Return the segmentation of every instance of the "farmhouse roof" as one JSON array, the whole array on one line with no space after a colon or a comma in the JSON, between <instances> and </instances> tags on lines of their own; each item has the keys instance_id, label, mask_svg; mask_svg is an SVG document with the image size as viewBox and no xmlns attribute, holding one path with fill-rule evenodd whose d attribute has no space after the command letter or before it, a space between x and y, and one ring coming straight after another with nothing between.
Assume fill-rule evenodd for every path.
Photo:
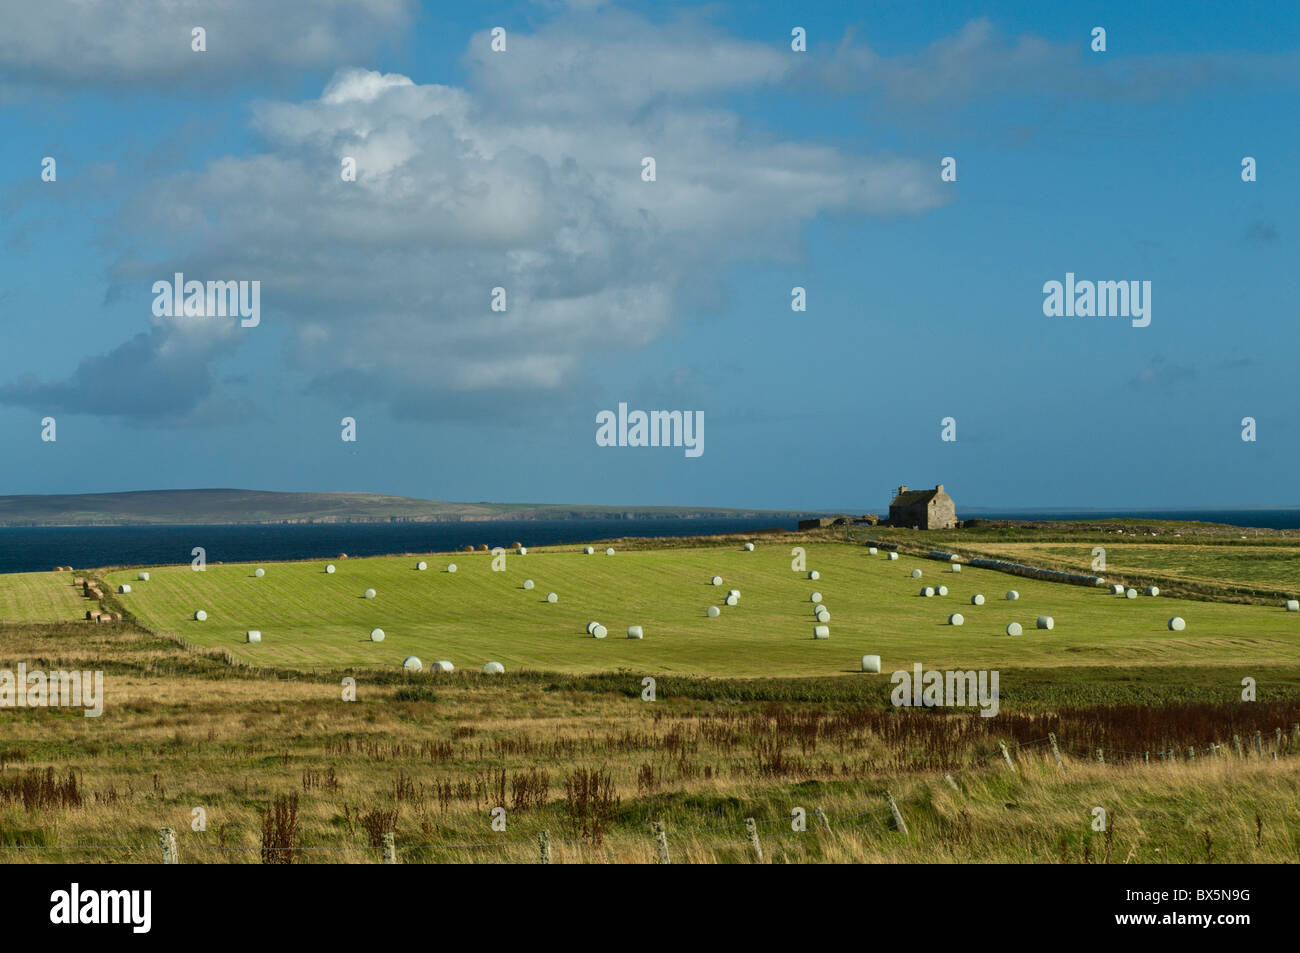
<instances>
[{"instance_id":1,"label":"farmhouse roof","mask_svg":"<svg viewBox=\"0 0 1300 953\"><path fill-rule=\"evenodd\" d=\"M923 505L927 504L943 492L942 485L934 488L925 490L911 490L901 489L890 506L902 506Z\"/></svg>"}]
</instances>

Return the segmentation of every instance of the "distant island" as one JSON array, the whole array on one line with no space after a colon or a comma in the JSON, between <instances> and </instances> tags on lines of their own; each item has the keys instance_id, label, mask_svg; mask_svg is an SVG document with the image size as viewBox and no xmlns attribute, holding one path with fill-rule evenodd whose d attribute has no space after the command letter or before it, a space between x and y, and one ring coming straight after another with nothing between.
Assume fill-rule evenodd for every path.
<instances>
[{"instance_id":1,"label":"distant island","mask_svg":"<svg viewBox=\"0 0 1300 953\"><path fill-rule=\"evenodd\" d=\"M770 518L788 520L808 516L809 512L698 507L445 502L369 493L331 492L278 492L234 489L198 489L190 490L158 490L89 494L0 496L0 527L56 526L170 525L468 522L507 520L656 519L661 518Z\"/></svg>"}]
</instances>

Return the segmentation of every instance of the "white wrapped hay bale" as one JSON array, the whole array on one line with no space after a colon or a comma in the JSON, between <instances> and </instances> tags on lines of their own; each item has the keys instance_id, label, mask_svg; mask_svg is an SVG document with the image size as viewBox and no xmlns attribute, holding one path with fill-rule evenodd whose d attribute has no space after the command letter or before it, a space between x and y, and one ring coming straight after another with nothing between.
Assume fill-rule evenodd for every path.
<instances>
[{"instance_id":1,"label":"white wrapped hay bale","mask_svg":"<svg viewBox=\"0 0 1300 953\"><path fill-rule=\"evenodd\" d=\"M587 634L591 634L598 625L599 627L599 622L594 620L588 622L586 626L586 630Z\"/></svg>"},{"instance_id":2,"label":"white wrapped hay bale","mask_svg":"<svg viewBox=\"0 0 1300 953\"><path fill-rule=\"evenodd\" d=\"M377 594L376 589L370 588L364 591L364 598L368 599L372 599L376 598Z\"/></svg>"},{"instance_id":3,"label":"white wrapped hay bale","mask_svg":"<svg viewBox=\"0 0 1300 953\"><path fill-rule=\"evenodd\" d=\"M327 564L324 571L328 574L334 574L336 571L336 567L332 564Z\"/></svg>"},{"instance_id":4,"label":"white wrapped hay bale","mask_svg":"<svg viewBox=\"0 0 1300 953\"><path fill-rule=\"evenodd\" d=\"M740 590L736 589L729 589L727 595L730 596L734 596L738 599L740 598L741 594Z\"/></svg>"},{"instance_id":5,"label":"white wrapped hay bale","mask_svg":"<svg viewBox=\"0 0 1300 953\"><path fill-rule=\"evenodd\" d=\"M591 633L594 638L599 639L604 639L607 635L607 629L605 626L597 624L594 628Z\"/></svg>"},{"instance_id":6,"label":"white wrapped hay bale","mask_svg":"<svg viewBox=\"0 0 1300 953\"><path fill-rule=\"evenodd\" d=\"M610 547L605 550L605 555L610 556L614 556L615 552L614 548Z\"/></svg>"},{"instance_id":7,"label":"white wrapped hay bale","mask_svg":"<svg viewBox=\"0 0 1300 953\"><path fill-rule=\"evenodd\" d=\"M257 644L262 642L262 636L260 630L246 630L246 643L251 644Z\"/></svg>"},{"instance_id":8,"label":"white wrapped hay bale","mask_svg":"<svg viewBox=\"0 0 1300 953\"><path fill-rule=\"evenodd\" d=\"M420 673L423 669L423 665L421 660L415 656L408 656L403 659L402 664L403 670L409 673Z\"/></svg>"},{"instance_id":9,"label":"white wrapped hay bale","mask_svg":"<svg viewBox=\"0 0 1300 953\"><path fill-rule=\"evenodd\" d=\"M1006 630L1006 634L1010 636L1018 636L1022 634L1022 628L1020 624L1016 622L1012 622L1007 625Z\"/></svg>"},{"instance_id":10,"label":"white wrapped hay bale","mask_svg":"<svg viewBox=\"0 0 1300 953\"><path fill-rule=\"evenodd\" d=\"M911 572L911 578L922 578L923 574L922 570L918 569L912 569Z\"/></svg>"},{"instance_id":11,"label":"white wrapped hay bale","mask_svg":"<svg viewBox=\"0 0 1300 953\"><path fill-rule=\"evenodd\" d=\"M830 635L829 626L824 624L819 624L814 627L814 639L819 640L829 639Z\"/></svg>"},{"instance_id":12,"label":"white wrapped hay bale","mask_svg":"<svg viewBox=\"0 0 1300 953\"><path fill-rule=\"evenodd\" d=\"M971 598L972 605L979 606L985 604L985 597L981 594L974 594Z\"/></svg>"},{"instance_id":13,"label":"white wrapped hay bale","mask_svg":"<svg viewBox=\"0 0 1300 953\"><path fill-rule=\"evenodd\" d=\"M920 590L920 595L924 597L932 597L935 595L935 591L932 587L926 586Z\"/></svg>"},{"instance_id":14,"label":"white wrapped hay bale","mask_svg":"<svg viewBox=\"0 0 1300 953\"><path fill-rule=\"evenodd\" d=\"M1300 612L1300 600L1287 600L1285 604L1286 611L1293 612Z\"/></svg>"},{"instance_id":15,"label":"white wrapped hay bale","mask_svg":"<svg viewBox=\"0 0 1300 953\"><path fill-rule=\"evenodd\" d=\"M505 670L503 664L495 661L488 661L482 668L482 672L485 674L504 674Z\"/></svg>"},{"instance_id":16,"label":"white wrapped hay bale","mask_svg":"<svg viewBox=\"0 0 1300 953\"><path fill-rule=\"evenodd\" d=\"M522 585L525 590L532 590L535 586L534 580L529 579L525 579Z\"/></svg>"},{"instance_id":17,"label":"white wrapped hay bale","mask_svg":"<svg viewBox=\"0 0 1300 953\"><path fill-rule=\"evenodd\" d=\"M265 570L260 567L254 570L254 576L257 578L261 578L265 576Z\"/></svg>"},{"instance_id":18,"label":"white wrapped hay bale","mask_svg":"<svg viewBox=\"0 0 1300 953\"><path fill-rule=\"evenodd\" d=\"M959 626L964 625L964 616L959 613L954 613L950 615L948 620L950 625Z\"/></svg>"},{"instance_id":19,"label":"white wrapped hay bale","mask_svg":"<svg viewBox=\"0 0 1300 953\"><path fill-rule=\"evenodd\" d=\"M709 618L715 618L719 617L721 613L719 607L715 606L709 606L706 610L706 616Z\"/></svg>"},{"instance_id":20,"label":"white wrapped hay bale","mask_svg":"<svg viewBox=\"0 0 1300 953\"><path fill-rule=\"evenodd\" d=\"M819 572L815 570L812 570L807 572L807 578L810 580L819 580L820 576Z\"/></svg>"},{"instance_id":21,"label":"white wrapped hay bale","mask_svg":"<svg viewBox=\"0 0 1300 953\"><path fill-rule=\"evenodd\" d=\"M877 673L881 672L881 657L878 655L863 655L861 658L861 670L866 673Z\"/></svg>"},{"instance_id":22,"label":"white wrapped hay bale","mask_svg":"<svg viewBox=\"0 0 1300 953\"><path fill-rule=\"evenodd\" d=\"M206 611L202 610L197 610L193 615L194 620L199 622L205 621L208 617Z\"/></svg>"},{"instance_id":23,"label":"white wrapped hay bale","mask_svg":"<svg viewBox=\"0 0 1300 953\"><path fill-rule=\"evenodd\" d=\"M425 561L418 561L415 568L419 571L427 571L428 567L428 563Z\"/></svg>"},{"instance_id":24,"label":"white wrapped hay bale","mask_svg":"<svg viewBox=\"0 0 1300 953\"><path fill-rule=\"evenodd\" d=\"M828 623L831 618L831 613L823 607L819 606L817 611L815 613L815 617L819 622Z\"/></svg>"},{"instance_id":25,"label":"white wrapped hay bale","mask_svg":"<svg viewBox=\"0 0 1300 953\"><path fill-rule=\"evenodd\" d=\"M1158 596L1160 591L1158 587L1154 586L1148 586L1145 591L1145 595L1152 597Z\"/></svg>"},{"instance_id":26,"label":"white wrapped hay bale","mask_svg":"<svg viewBox=\"0 0 1300 953\"><path fill-rule=\"evenodd\" d=\"M809 598L812 603L816 604L822 602L822 595L819 591L815 591L811 593Z\"/></svg>"},{"instance_id":27,"label":"white wrapped hay bale","mask_svg":"<svg viewBox=\"0 0 1300 953\"><path fill-rule=\"evenodd\" d=\"M590 555L595 553L594 547L590 546L586 546L583 551L585 555Z\"/></svg>"},{"instance_id":28,"label":"white wrapped hay bale","mask_svg":"<svg viewBox=\"0 0 1300 953\"><path fill-rule=\"evenodd\" d=\"M890 551L887 555L887 559L891 561L897 561L899 558L899 553Z\"/></svg>"},{"instance_id":29,"label":"white wrapped hay bale","mask_svg":"<svg viewBox=\"0 0 1300 953\"><path fill-rule=\"evenodd\" d=\"M1054 627L1054 619L1050 616L1038 616L1036 622L1036 628L1044 630L1052 630Z\"/></svg>"},{"instance_id":30,"label":"white wrapped hay bale","mask_svg":"<svg viewBox=\"0 0 1300 953\"><path fill-rule=\"evenodd\" d=\"M733 607L738 605L740 598L738 594L732 593L734 594L728 594L725 600L725 605Z\"/></svg>"},{"instance_id":31,"label":"white wrapped hay bale","mask_svg":"<svg viewBox=\"0 0 1300 953\"><path fill-rule=\"evenodd\" d=\"M527 548L523 546L519 546L517 550L517 554L521 556L527 555Z\"/></svg>"},{"instance_id":32,"label":"white wrapped hay bale","mask_svg":"<svg viewBox=\"0 0 1300 953\"><path fill-rule=\"evenodd\" d=\"M716 575L711 578L710 583L714 586L721 586L723 582L722 577Z\"/></svg>"},{"instance_id":33,"label":"white wrapped hay bale","mask_svg":"<svg viewBox=\"0 0 1300 953\"><path fill-rule=\"evenodd\" d=\"M558 594L554 592L549 592L546 597L546 601L553 604L558 602Z\"/></svg>"},{"instance_id":34,"label":"white wrapped hay bale","mask_svg":"<svg viewBox=\"0 0 1300 953\"><path fill-rule=\"evenodd\" d=\"M638 625L632 625L627 628L627 639L643 639L644 635L642 626Z\"/></svg>"},{"instance_id":35,"label":"white wrapped hay bale","mask_svg":"<svg viewBox=\"0 0 1300 953\"><path fill-rule=\"evenodd\" d=\"M951 573L962 573L962 565L959 563L953 563L951 567Z\"/></svg>"},{"instance_id":36,"label":"white wrapped hay bale","mask_svg":"<svg viewBox=\"0 0 1300 953\"><path fill-rule=\"evenodd\" d=\"M439 660L431 664L431 671L437 673L450 673L454 671L454 666L452 662L447 660Z\"/></svg>"},{"instance_id":37,"label":"white wrapped hay bale","mask_svg":"<svg viewBox=\"0 0 1300 953\"><path fill-rule=\"evenodd\" d=\"M1005 597L1007 601L1015 601L1020 598L1020 594L1015 590L1008 590Z\"/></svg>"},{"instance_id":38,"label":"white wrapped hay bale","mask_svg":"<svg viewBox=\"0 0 1300 953\"><path fill-rule=\"evenodd\" d=\"M873 556L878 554L878 548L873 546L868 548L868 553Z\"/></svg>"},{"instance_id":39,"label":"white wrapped hay bale","mask_svg":"<svg viewBox=\"0 0 1300 953\"><path fill-rule=\"evenodd\" d=\"M941 585L937 587L936 591L939 596L944 596L948 595L948 589L945 585Z\"/></svg>"},{"instance_id":40,"label":"white wrapped hay bale","mask_svg":"<svg viewBox=\"0 0 1300 953\"><path fill-rule=\"evenodd\" d=\"M744 551L751 552L755 550L755 545L751 542L746 542L743 547Z\"/></svg>"},{"instance_id":41,"label":"white wrapped hay bale","mask_svg":"<svg viewBox=\"0 0 1300 953\"><path fill-rule=\"evenodd\" d=\"M149 581L150 577L150 573L146 571L138 572L137 579L139 581Z\"/></svg>"},{"instance_id":42,"label":"white wrapped hay bale","mask_svg":"<svg viewBox=\"0 0 1300 953\"><path fill-rule=\"evenodd\" d=\"M380 628L375 628L370 631L370 640L373 642L382 642L385 638L385 632Z\"/></svg>"},{"instance_id":43,"label":"white wrapped hay bale","mask_svg":"<svg viewBox=\"0 0 1300 953\"><path fill-rule=\"evenodd\" d=\"M1186 626L1185 620L1183 618L1175 616L1168 620L1168 628L1172 631L1183 631Z\"/></svg>"},{"instance_id":44,"label":"white wrapped hay bale","mask_svg":"<svg viewBox=\"0 0 1300 953\"><path fill-rule=\"evenodd\" d=\"M1123 586L1119 584L1112 584L1110 588L1111 593L1115 595L1124 595L1125 590Z\"/></svg>"},{"instance_id":45,"label":"white wrapped hay bale","mask_svg":"<svg viewBox=\"0 0 1300 953\"><path fill-rule=\"evenodd\" d=\"M119 584L118 592L121 594L129 594L132 590L130 584Z\"/></svg>"},{"instance_id":46,"label":"white wrapped hay bale","mask_svg":"<svg viewBox=\"0 0 1300 953\"><path fill-rule=\"evenodd\" d=\"M1125 595L1127 599L1136 599L1138 596L1136 589L1132 588L1126 589Z\"/></svg>"},{"instance_id":47,"label":"white wrapped hay bale","mask_svg":"<svg viewBox=\"0 0 1300 953\"><path fill-rule=\"evenodd\" d=\"M445 570L449 573L456 573L458 570L458 566L454 563L450 563Z\"/></svg>"}]
</instances>

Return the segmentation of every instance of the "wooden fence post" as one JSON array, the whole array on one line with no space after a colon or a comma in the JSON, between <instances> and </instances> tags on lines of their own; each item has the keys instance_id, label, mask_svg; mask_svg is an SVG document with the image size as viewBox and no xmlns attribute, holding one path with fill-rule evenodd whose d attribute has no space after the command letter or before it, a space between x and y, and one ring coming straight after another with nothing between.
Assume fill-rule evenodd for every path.
<instances>
[{"instance_id":1,"label":"wooden fence post","mask_svg":"<svg viewBox=\"0 0 1300 953\"><path fill-rule=\"evenodd\" d=\"M1057 740L1055 734L1049 732L1049 738L1051 749L1059 769L1064 771L1065 767L1059 751Z\"/></svg>"},{"instance_id":2,"label":"wooden fence post","mask_svg":"<svg viewBox=\"0 0 1300 953\"><path fill-rule=\"evenodd\" d=\"M1275 753L1280 752L1282 748L1283 740L1283 734L1282 729L1279 727L1275 729Z\"/></svg>"},{"instance_id":3,"label":"wooden fence post","mask_svg":"<svg viewBox=\"0 0 1300 953\"><path fill-rule=\"evenodd\" d=\"M895 829L904 836L908 836L908 830L900 810L891 792L887 790L885 796L892 814Z\"/></svg>"},{"instance_id":4,"label":"wooden fence post","mask_svg":"<svg viewBox=\"0 0 1300 953\"><path fill-rule=\"evenodd\" d=\"M1263 758L1262 741L1262 733L1260 730L1256 730L1255 735L1255 745L1258 757Z\"/></svg>"},{"instance_id":5,"label":"wooden fence post","mask_svg":"<svg viewBox=\"0 0 1300 953\"><path fill-rule=\"evenodd\" d=\"M1195 758L1195 750L1193 746L1188 746L1187 751L1187 757L1188 761L1193 761Z\"/></svg>"},{"instance_id":6,"label":"wooden fence post","mask_svg":"<svg viewBox=\"0 0 1300 953\"><path fill-rule=\"evenodd\" d=\"M541 864L548 865L552 863L552 858L549 831L543 830L539 832L539 851Z\"/></svg>"},{"instance_id":7,"label":"wooden fence post","mask_svg":"<svg viewBox=\"0 0 1300 953\"><path fill-rule=\"evenodd\" d=\"M1239 735L1234 734L1233 741L1236 755L1239 760L1244 759L1243 747Z\"/></svg>"},{"instance_id":8,"label":"wooden fence post","mask_svg":"<svg viewBox=\"0 0 1300 953\"><path fill-rule=\"evenodd\" d=\"M655 821L653 826L658 848L659 862L666 865L670 863L670 858L666 836L666 834L661 821Z\"/></svg>"},{"instance_id":9,"label":"wooden fence post","mask_svg":"<svg viewBox=\"0 0 1300 953\"><path fill-rule=\"evenodd\" d=\"M1099 747L1096 750L1096 755L1098 763L1105 764L1104 754L1103 749Z\"/></svg>"},{"instance_id":10,"label":"wooden fence post","mask_svg":"<svg viewBox=\"0 0 1300 953\"><path fill-rule=\"evenodd\" d=\"M162 863L167 864L179 864L178 850L175 831L173 828L160 828L159 833L159 840L162 853Z\"/></svg>"},{"instance_id":11,"label":"wooden fence post","mask_svg":"<svg viewBox=\"0 0 1300 953\"><path fill-rule=\"evenodd\" d=\"M395 843L395 834L392 832L385 832L382 836L382 851L384 864L397 864L397 857Z\"/></svg>"},{"instance_id":12,"label":"wooden fence post","mask_svg":"<svg viewBox=\"0 0 1300 953\"><path fill-rule=\"evenodd\" d=\"M1009 769L1015 774L1017 770L1011 758L1007 747L1004 741L999 740L999 745L1004 759Z\"/></svg>"},{"instance_id":13,"label":"wooden fence post","mask_svg":"<svg viewBox=\"0 0 1300 953\"><path fill-rule=\"evenodd\" d=\"M760 842L755 819L750 817L745 820L746 829L749 840L757 861L762 862L763 858L762 848Z\"/></svg>"},{"instance_id":14,"label":"wooden fence post","mask_svg":"<svg viewBox=\"0 0 1300 953\"><path fill-rule=\"evenodd\" d=\"M817 807L814 812L817 819L828 834L831 830L827 816L821 808Z\"/></svg>"}]
</instances>

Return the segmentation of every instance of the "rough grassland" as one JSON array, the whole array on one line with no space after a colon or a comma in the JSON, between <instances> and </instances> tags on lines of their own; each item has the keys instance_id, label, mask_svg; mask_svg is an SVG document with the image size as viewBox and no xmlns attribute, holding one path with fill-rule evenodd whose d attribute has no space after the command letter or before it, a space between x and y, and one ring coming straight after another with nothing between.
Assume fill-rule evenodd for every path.
<instances>
[{"instance_id":1,"label":"rough grassland","mask_svg":"<svg viewBox=\"0 0 1300 953\"><path fill-rule=\"evenodd\" d=\"M1102 589L1064 585L972 569L954 575L944 563L908 557L892 562L851 544L808 544L808 566L822 573L816 583L792 570L789 546L762 545L754 552L716 548L628 551L609 557L562 550L508 556L507 571L493 573L487 553L431 557L428 572L415 570L416 556L336 560L337 573L326 575L323 561L266 565L266 577L254 578L252 565L211 565L201 574L186 566L155 568L150 582L135 582L135 570L107 573L108 584L130 581L135 591L116 600L146 626L260 665L326 670L352 666L395 669L407 654L475 669L492 659L516 669L577 673L625 671L722 677L819 676L857 672L862 654L881 654L886 672L918 662L941 668L1068 668L1082 666L1214 666L1218 668L1300 664L1300 615L1278 608L1159 598L1125 600ZM813 641L812 591L820 591L832 615L830 640ZM742 590L742 603L709 620L704 609L721 603L728 587ZM609 628L603 642L585 635L585 624L594 618ZM948 597L922 598L920 587L948 585ZM1171 633L1165 623L1175 614L1188 620L1185 632ZM1057 626L1050 632L1034 628L1037 615L1051 615ZM643 642L624 638L630 623L645 627ZM262 631L261 645L244 645L247 628ZM1019 638L1003 634L1011 620L1025 627ZM954 610L966 618L960 629L946 623ZM368 641L373 627L385 629L384 643ZM974 592L986 595L984 607L969 604ZM190 618L199 607L209 614L202 624ZM1022 595L1015 603L1003 598L1012 587ZM449 560L460 566L455 575L442 571ZM724 577L721 588L708 585L713 574ZM559 593L557 605L544 601L548 591ZM363 599L366 588L377 589L378 599ZM537 583L531 592L521 588L526 577Z\"/></svg>"}]
</instances>

